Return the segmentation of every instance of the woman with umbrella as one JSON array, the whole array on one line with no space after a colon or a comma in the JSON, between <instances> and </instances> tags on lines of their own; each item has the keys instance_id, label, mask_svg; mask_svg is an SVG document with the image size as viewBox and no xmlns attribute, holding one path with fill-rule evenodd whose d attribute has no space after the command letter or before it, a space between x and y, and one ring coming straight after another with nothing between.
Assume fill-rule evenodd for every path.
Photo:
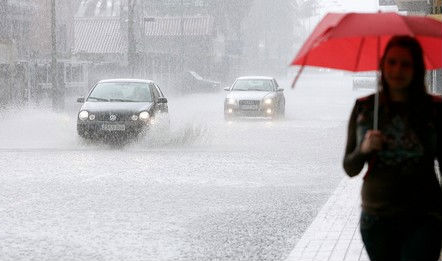
<instances>
[{"instance_id":1,"label":"woman with umbrella","mask_svg":"<svg viewBox=\"0 0 442 261\"><path fill-rule=\"evenodd\" d=\"M425 85L425 63L421 46L415 38L408 36L395 36L388 42L380 61L380 88L377 112L375 112L375 94L357 100L350 117L347 143L344 160L344 168L349 176L359 175L366 162L369 167L365 175L362 190L362 209L360 228L365 247L371 260L437 260L440 256L442 236L442 190L435 171L435 160L439 161L439 173L442 166L442 98L427 93ZM377 113L378 128L373 128L373 117Z\"/></svg>"}]
</instances>

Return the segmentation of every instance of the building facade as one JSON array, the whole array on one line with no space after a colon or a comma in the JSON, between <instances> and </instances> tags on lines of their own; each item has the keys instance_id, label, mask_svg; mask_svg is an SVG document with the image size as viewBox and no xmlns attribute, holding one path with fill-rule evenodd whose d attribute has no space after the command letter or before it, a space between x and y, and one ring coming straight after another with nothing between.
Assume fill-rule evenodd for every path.
<instances>
[{"instance_id":1,"label":"building facade","mask_svg":"<svg viewBox=\"0 0 442 261\"><path fill-rule=\"evenodd\" d=\"M251 0L236 1L232 0L220 1L211 0L207 1L193 0L142 1L132 0L96 0L94 1L82 1L75 17L74 41L73 56L83 60L87 60L93 63L93 73L89 74L91 80L95 81L110 75L118 76L150 78L160 83L165 90L178 91L182 87L183 75L190 71L194 71L206 78L222 81L230 79L239 65L239 61L242 54L241 37L241 22Z\"/></svg>"},{"instance_id":2,"label":"building facade","mask_svg":"<svg viewBox=\"0 0 442 261\"><path fill-rule=\"evenodd\" d=\"M31 36L32 24L32 18L35 14L37 10L34 1L28 0L19 1L17 0L0 1L0 107L12 102L20 103L24 102L29 92L29 78L27 72L28 68L27 64L32 52L32 48L29 44Z\"/></svg>"},{"instance_id":3,"label":"building facade","mask_svg":"<svg viewBox=\"0 0 442 261\"><path fill-rule=\"evenodd\" d=\"M22 104L30 101L37 102L52 98L51 69L50 70L52 40L51 35L51 8L52 0L37 1L33 0L5 0L0 2L0 104L4 105L11 104ZM77 9L80 1L72 0L54 0L56 11L56 29L55 33L57 45L57 73L58 85L62 87L65 94L76 93L80 89L87 89L87 63L72 59L73 28L73 10Z\"/></svg>"}]
</instances>

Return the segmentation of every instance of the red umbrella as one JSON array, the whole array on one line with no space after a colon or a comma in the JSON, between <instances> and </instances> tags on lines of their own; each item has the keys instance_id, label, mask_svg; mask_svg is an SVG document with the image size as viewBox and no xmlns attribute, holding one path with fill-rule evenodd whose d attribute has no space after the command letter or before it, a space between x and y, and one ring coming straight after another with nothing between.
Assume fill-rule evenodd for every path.
<instances>
[{"instance_id":1,"label":"red umbrella","mask_svg":"<svg viewBox=\"0 0 442 261\"><path fill-rule=\"evenodd\" d=\"M407 35L415 37L423 47L427 69L433 69L442 67L442 23L432 18L417 16L406 16L395 13L328 13L316 27L296 56L290 65L308 65L339 69L351 71L368 71L378 69L378 55L383 52L386 44L391 37L395 35Z\"/></svg>"},{"instance_id":2,"label":"red umbrella","mask_svg":"<svg viewBox=\"0 0 442 261\"><path fill-rule=\"evenodd\" d=\"M305 65L315 66L338 69L356 72L377 70L379 65L380 56L390 38L395 35L407 35L415 37L421 43L424 53L424 57L427 69L434 69L442 67L442 22L438 21L434 19L420 16L407 16L396 13L377 13L330 13L325 16L316 27L302 47L290 65L302 65L292 85L293 88ZM375 119L375 130L377 124Z\"/></svg>"}]
</instances>

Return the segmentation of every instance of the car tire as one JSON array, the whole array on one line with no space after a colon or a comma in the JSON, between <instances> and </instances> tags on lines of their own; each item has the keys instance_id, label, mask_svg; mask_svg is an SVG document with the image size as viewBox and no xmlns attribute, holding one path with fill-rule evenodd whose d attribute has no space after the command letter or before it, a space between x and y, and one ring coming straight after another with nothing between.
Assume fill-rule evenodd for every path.
<instances>
[{"instance_id":1,"label":"car tire","mask_svg":"<svg viewBox=\"0 0 442 261\"><path fill-rule=\"evenodd\" d=\"M83 129L85 128L79 128L81 127L77 126L77 132L78 136L84 139L86 139L88 135L87 136L87 132Z\"/></svg>"},{"instance_id":2,"label":"car tire","mask_svg":"<svg viewBox=\"0 0 442 261\"><path fill-rule=\"evenodd\" d=\"M167 112L157 113L158 124L158 128L161 130L169 130L170 128L170 118L168 113Z\"/></svg>"},{"instance_id":3,"label":"car tire","mask_svg":"<svg viewBox=\"0 0 442 261\"><path fill-rule=\"evenodd\" d=\"M285 102L282 102L284 103L280 104L278 112L278 115L280 119L284 119L285 117Z\"/></svg>"},{"instance_id":4,"label":"car tire","mask_svg":"<svg viewBox=\"0 0 442 261\"><path fill-rule=\"evenodd\" d=\"M224 114L224 120L227 121L232 121L233 120L233 116L228 114Z\"/></svg>"},{"instance_id":5,"label":"car tire","mask_svg":"<svg viewBox=\"0 0 442 261\"><path fill-rule=\"evenodd\" d=\"M284 119L285 117L285 110L283 107L279 113L279 117L280 119Z\"/></svg>"}]
</instances>

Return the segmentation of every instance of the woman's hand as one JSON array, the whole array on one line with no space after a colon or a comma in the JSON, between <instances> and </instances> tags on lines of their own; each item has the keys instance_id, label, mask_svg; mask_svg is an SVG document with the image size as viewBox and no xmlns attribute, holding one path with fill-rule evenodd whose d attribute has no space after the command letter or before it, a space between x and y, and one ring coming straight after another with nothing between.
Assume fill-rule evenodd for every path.
<instances>
[{"instance_id":1,"label":"woman's hand","mask_svg":"<svg viewBox=\"0 0 442 261\"><path fill-rule=\"evenodd\" d=\"M383 143L383 136L381 132L377 130L368 130L365 135L361 145L360 151L365 154L368 154L374 151L378 151L382 149Z\"/></svg>"}]
</instances>

